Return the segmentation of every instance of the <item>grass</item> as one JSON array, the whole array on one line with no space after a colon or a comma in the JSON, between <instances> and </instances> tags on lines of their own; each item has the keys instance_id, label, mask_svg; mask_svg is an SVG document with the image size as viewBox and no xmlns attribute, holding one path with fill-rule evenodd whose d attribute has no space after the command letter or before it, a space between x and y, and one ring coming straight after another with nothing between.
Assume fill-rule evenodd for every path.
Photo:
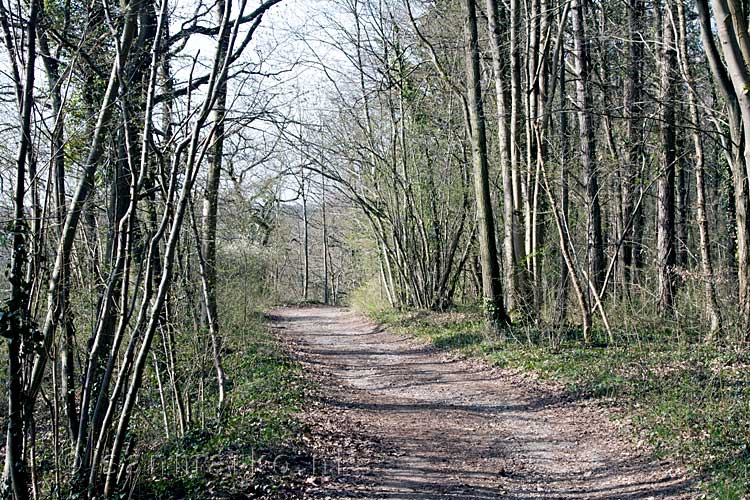
<instances>
[{"instance_id":1,"label":"grass","mask_svg":"<svg viewBox=\"0 0 750 500\"><path fill-rule=\"evenodd\" d=\"M310 459L305 452L301 438L303 430L296 417L307 393L300 366L289 358L267 327L265 319L260 313L254 313L227 337L228 353L224 360L225 369L230 378L230 414L220 423L211 420L203 427L192 430L181 437L172 439L152 451L145 461L146 480L140 481L134 492L134 498L245 498L250 497L285 498L295 490L295 477L303 475Z\"/></svg>"},{"instance_id":2,"label":"grass","mask_svg":"<svg viewBox=\"0 0 750 500\"><path fill-rule=\"evenodd\" d=\"M543 378L561 382L573 398L606 398L626 408L637 430L645 436L660 456L677 456L702 478L700 486L706 498L727 499L747 498L750 493L750 356L746 351L698 343L678 342L662 333L640 336L623 345L607 346L601 338L590 346L584 346L577 331L539 332L526 328L509 331L503 339L487 332L480 314L473 312L434 313L385 310L371 310L367 313L375 320L392 328L427 340L437 347L461 352L465 355L484 358L496 366L531 371Z\"/></svg>"}]
</instances>

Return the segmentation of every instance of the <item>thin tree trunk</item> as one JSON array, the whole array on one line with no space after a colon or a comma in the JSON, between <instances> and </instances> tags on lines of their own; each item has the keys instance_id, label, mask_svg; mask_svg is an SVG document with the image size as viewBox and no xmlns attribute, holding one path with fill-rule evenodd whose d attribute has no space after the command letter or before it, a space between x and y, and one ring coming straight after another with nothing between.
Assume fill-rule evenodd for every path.
<instances>
[{"instance_id":1,"label":"thin tree trunk","mask_svg":"<svg viewBox=\"0 0 750 500\"><path fill-rule=\"evenodd\" d=\"M24 204L27 162L31 144L35 73L37 16L39 4L38 0L31 0L26 32L27 51L23 83L18 76L15 83L19 87L18 100L21 119L21 134L16 161L16 175L13 202L14 209L12 251L9 277L10 289L10 299L4 304L2 317L0 321L0 330L7 339L8 351L7 383L8 413L5 454L5 463L0 491L0 496L23 500L29 498L29 487L24 444L24 421L31 423L33 416L25 404L24 383L24 369L22 344L30 341L31 329L28 289L25 282L25 268L28 263L25 212ZM15 57L13 47L7 46L9 57ZM5 7L1 6L3 18L5 18Z\"/></svg>"},{"instance_id":2,"label":"thin tree trunk","mask_svg":"<svg viewBox=\"0 0 750 500\"><path fill-rule=\"evenodd\" d=\"M637 214L633 213L638 188L637 181L640 169L641 143L641 134L639 128L641 89L642 45L640 40L641 32L642 0L629 0L628 11L628 40L627 79L625 84L624 107L626 120L625 143L625 170L622 176L622 214L621 227L626 229L628 220L634 219L628 231L624 229L620 276L623 282L623 290L627 293L629 289L629 283L635 276L640 258L640 248L635 247L642 231L642 210Z\"/></svg>"},{"instance_id":3,"label":"thin tree trunk","mask_svg":"<svg viewBox=\"0 0 750 500\"><path fill-rule=\"evenodd\" d=\"M506 117L511 106L505 88L506 73L505 68L507 55L503 49L497 0L487 0L486 5L490 38L490 45L492 52L496 98L501 171L503 186L503 216L504 222L503 247L505 286L508 310L514 310L522 304L519 287L519 279L520 267L517 261L514 240L516 232L516 226L519 222L515 207L513 192L513 178L511 166L512 149L511 140L511 135Z\"/></svg>"},{"instance_id":4,"label":"thin tree trunk","mask_svg":"<svg viewBox=\"0 0 750 500\"><path fill-rule=\"evenodd\" d=\"M223 160L227 91L226 82L219 82L215 106L213 112L214 142L210 157L207 183L203 203L201 244L205 266L203 275L205 292L204 313L202 321L208 328L211 340L212 356L218 387L218 414L221 419L226 403L226 377L222 362L222 341L219 329L216 282L217 282L217 257L216 252L218 197ZM226 60L230 33L227 29L218 42L219 64ZM218 0L216 4L217 20L221 23L221 17L224 13L224 0Z\"/></svg>"},{"instance_id":5,"label":"thin tree trunk","mask_svg":"<svg viewBox=\"0 0 750 500\"><path fill-rule=\"evenodd\" d=\"M495 230L489 186L486 136L484 110L482 101L476 11L474 0L465 0L466 12L465 40L467 84L474 172L474 178L478 223L482 272L484 309L487 320L496 328L510 322L504 307L495 237Z\"/></svg>"},{"instance_id":6,"label":"thin tree trunk","mask_svg":"<svg viewBox=\"0 0 750 500\"><path fill-rule=\"evenodd\" d=\"M679 162L679 169L677 173L677 190L676 194L677 204L677 209L676 222L677 226L676 243L676 265L686 270L689 268L690 212L690 171L691 165L687 158L682 158ZM681 144L676 147L680 148L684 146Z\"/></svg>"},{"instance_id":7,"label":"thin tree trunk","mask_svg":"<svg viewBox=\"0 0 750 500\"><path fill-rule=\"evenodd\" d=\"M675 186L676 140L674 102L674 72L676 64L672 24L671 7L666 7L662 15L662 42L660 68L660 106L661 170L657 186L657 240L658 306L661 314L672 314L674 301L675 229Z\"/></svg>"},{"instance_id":8,"label":"thin tree trunk","mask_svg":"<svg viewBox=\"0 0 750 500\"><path fill-rule=\"evenodd\" d=\"M738 272L740 311L743 329L747 330L750 325L750 266L748 248L748 180L750 172L750 96L746 90L750 85L750 71L747 66L749 61L743 57L747 52L748 40L746 30L737 29L737 25L746 26L742 13L731 7L726 0L712 0L718 33L726 63L725 75L719 78L730 81L741 117L741 127L734 126L736 139L742 138L742 148L734 156L733 180L736 200ZM704 34L704 46L708 37L714 37L702 21L702 30ZM717 68L722 62L712 62L712 69L716 77ZM710 58L716 59L709 46L708 54ZM705 4L698 7L707 10ZM701 13L702 18L708 14ZM706 0L699 0L700 4ZM731 6L736 7L733 1Z\"/></svg>"},{"instance_id":9,"label":"thin tree trunk","mask_svg":"<svg viewBox=\"0 0 750 500\"><path fill-rule=\"evenodd\" d=\"M323 277L323 300L324 304L328 305L330 300L329 295L329 269L330 265L328 247L328 229L326 203L326 179L324 173L321 177L321 193L322 227L323 249L323 260L324 264Z\"/></svg>"},{"instance_id":10,"label":"thin tree trunk","mask_svg":"<svg viewBox=\"0 0 750 500\"><path fill-rule=\"evenodd\" d=\"M571 247L571 242L570 235L567 229L567 221L562 218L562 212L558 206L554 197L554 193L547 177L545 167L542 163L541 171L552 213L558 233L561 254L565 262L574 292L578 302L581 315L583 336L586 343L590 342L591 318L591 311L587 297L584 291L579 277L570 251Z\"/></svg>"},{"instance_id":11,"label":"thin tree trunk","mask_svg":"<svg viewBox=\"0 0 750 500\"><path fill-rule=\"evenodd\" d=\"M694 149L695 158L696 198L697 220L700 239L699 243L706 299L706 310L710 324L708 339L713 340L721 329L721 317L716 292L706 207L704 174L705 158L701 133L697 128L700 118L693 75L691 69L691 63L687 47L687 24L684 5L683 1L677 1L679 36L679 58L683 75L688 87L687 93L690 118L695 127L691 133Z\"/></svg>"},{"instance_id":12,"label":"thin tree trunk","mask_svg":"<svg viewBox=\"0 0 750 500\"><path fill-rule=\"evenodd\" d=\"M559 126L560 144L560 206L562 221L567 222L569 215L569 170L567 164L569 160L568 117L566 110L561 105ZM556 316L556 324L562 324L565 320L567 309L570 272L566 258L561 245L560 266L560 280L557 299ZM560 97L561 102L564 102L566 93L566 82L565 51L561 49L559 77ZM564 243L564 238L560 238L561 244Z\"/></svg>"},{"instance_id":13,"label":"thin tree trunk","mask_svg":"<svg viewBox=\"0 0 750 500\"><path fill-rule=\"evenodd\" d=\"M513 238L515 261L518 267L518 277L515 309L520 309L528 306L528 274L525 269L525 222L522 218L524 202L521 186L522 182L522 175L520 166L521 148L521 134L520 127L522 98L520 28L520 0L510 0L510 78L511 82L510 137L510 162L513 202L514 221L513 226L514 233Z\"/></svg>"},{"instance_id":14,"label":"thin tree trunk","mask_svg":"<svg viewBox=\"0 0 750 500\"><path fill-rule=\"evenodd\" d=\"M572 17L576 79L576 101L579 125L579 149L580 161L585 178L586 191L588 207L588 236L587 248L589 274L595 286L597 292L601 294L601 286L604 276L604 255L599 194L598 174L590 100L589 79L589 63L588 44L585 32L585 0L575 0L573 4L574 13Z\"/></svg>"},{"instance_id":15,"label":"thin tree trunk","mask_svg":"<svg viewBox=\"0 0 750 500\"><path fill-rule=\"evenodd\" d=\"M307 201L306 182L304 170L303 167L301 174L301 190L303 218L303 299L306 303L309 299L309 279L310 275L309 254L309 221ZM382 261L381 263L381 271L382 269Z\"/></svg>"},{"instance_id":16,"label":"thin tree trunk","mask_svg":"<svg viewBox=\"0 0 750 500\"><path fill-rule=\"evenodd\" d=\"M152 351L153 367L157 382L157 386L161 405L163 426L164 426L164 433L167 440L170 440L170 431L168 413L162 380L160 363L157 358L156 353Z\"/></svg>"}]
</instances>

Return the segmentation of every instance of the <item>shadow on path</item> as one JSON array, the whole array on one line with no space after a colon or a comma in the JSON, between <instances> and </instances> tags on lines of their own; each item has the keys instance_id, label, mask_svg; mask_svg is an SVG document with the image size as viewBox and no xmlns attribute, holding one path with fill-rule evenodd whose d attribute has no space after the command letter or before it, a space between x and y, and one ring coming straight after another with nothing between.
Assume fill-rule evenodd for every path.
<instances>
[{"instance_id":1,"label":"shadow on path","mask_svg":"<svg viewBox=\"0 0 750 500\"><path fill-rule=\"evenodd\" d=\"M389 333L343 308L276 309L271 317L281 336L291 340L303 361L322 374L322 404L337 416L343 415L361 427L364 433L378 437L391 451L378 465L365 467L367 486L364 490L343 478L322 493L322 498L360 498L405 500L460 499L465 500L506 499L690 499L692 484L677 466L652 460L631 447L601 409L591 402L569 401L551 389L508 372L479 368L473 363L444 359L443 353L430 346L418 345L409 339ZM364 458L349 450L340 450L354 462Z\"/></svg>"}]
</instances>

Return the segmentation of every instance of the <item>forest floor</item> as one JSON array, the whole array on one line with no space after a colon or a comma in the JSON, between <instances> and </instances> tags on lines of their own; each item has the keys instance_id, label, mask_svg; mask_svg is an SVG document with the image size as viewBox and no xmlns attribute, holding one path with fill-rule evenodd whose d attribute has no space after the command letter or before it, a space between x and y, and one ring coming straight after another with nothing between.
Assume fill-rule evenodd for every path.
<instances>
[{"instance_id":1,"label":"forest floor","mask_svg":"<svg viewBox=\"0 0 750 500\"><path fill-rule=\"evenodd\" d=\"M616 499L695 498L694 486L680 466L654 456L629 438L628 432L610 419L610 411L593 401L573 399L556 383L538 380L519 371L493 368L486 363L456 356L407 335L391 333L347 309L307 307L277 309L271 313L272 326L287 343L319 386L318 402L303 415L312 433L338 433L334 466L326 467L317 481L312 479L308 493L317 498L426 499Z\"/></svg>"}]
</instances>

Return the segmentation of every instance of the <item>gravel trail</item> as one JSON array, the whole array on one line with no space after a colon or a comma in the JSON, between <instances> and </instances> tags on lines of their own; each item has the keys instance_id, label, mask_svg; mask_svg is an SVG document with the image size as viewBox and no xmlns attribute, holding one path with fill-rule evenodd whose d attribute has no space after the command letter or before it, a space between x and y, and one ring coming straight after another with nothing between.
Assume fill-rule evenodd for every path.
<instances>
[{"instance_id":1,"label":"gravel trail","mask_svg":"<svg viewBox=\"0 0 750 500\"><path fill-rule=\"evenodd\" d=\"M493 369L478 362L456 359L410 338L385 331L345 308L304 307L273 310L273 326L322 383L322 412L365 435L374 437L388 450L379 461L368 457L349 457L355 462L360 458L364 464L359 483L335 480L321 489L320 498L422 499L456 499L473 500L496 499L688 499L696 496L680 467L644 456L627 440L596 403L570 401L560 397L559 390L510 371Z\"/></svg>"}]
</instances>

